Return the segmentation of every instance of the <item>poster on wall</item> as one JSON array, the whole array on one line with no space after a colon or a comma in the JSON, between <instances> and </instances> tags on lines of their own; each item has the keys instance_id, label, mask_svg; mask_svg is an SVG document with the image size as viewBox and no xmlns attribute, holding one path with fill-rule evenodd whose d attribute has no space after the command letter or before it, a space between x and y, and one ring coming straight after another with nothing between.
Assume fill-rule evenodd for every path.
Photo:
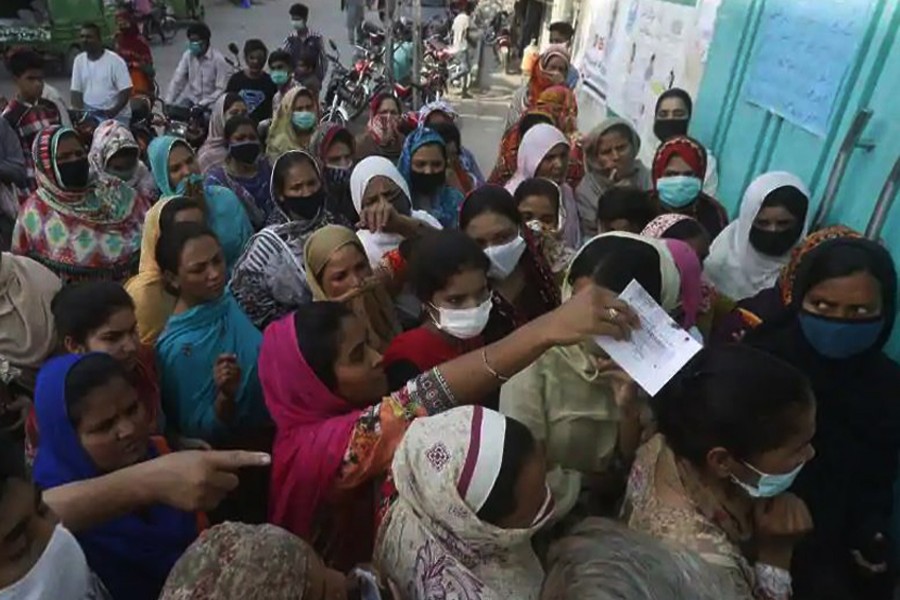
<instances>
[{"instance_id":1,"label":"poster on wall","mask_svg":"<svg viewBox=\"0 0 900 600\"><path fill-rule=\"evenodd\" d=\"M748 101L780 116L819 137L825 136L840 87L855 57L870 18L871 0L831 0L824 4L817 0L773 0L766 3L761 20L757 43L748 71L745 96Z\"/></svg>"}]
</instances>

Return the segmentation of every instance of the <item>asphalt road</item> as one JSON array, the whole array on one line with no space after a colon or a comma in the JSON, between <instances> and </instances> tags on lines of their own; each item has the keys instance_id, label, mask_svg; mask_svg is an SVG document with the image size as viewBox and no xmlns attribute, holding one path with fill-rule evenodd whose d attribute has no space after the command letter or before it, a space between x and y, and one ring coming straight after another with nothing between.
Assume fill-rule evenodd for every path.
<instances>
[{"instance_id":1,"label":"asphalt road","mask_svg":"<svg viewBox=\"0 0 900 600\"><path fill-rule=\"evenodd\" d=\"M251 9L242 9L227 0L206 0L206 21L213 33L212 44L227 55L227 45L233 41L241 48L244 41L253 37L262 39L271 50L279 46L290 31L288 9L295 0L255 0ZM463 116L461 128L463 143L474 153L483 171L488 172L494 164L510 94L518 82L500 73L492 66L485 69L485 82L490 89L473 93L474 99L462 100L452 96L448 98ZM349 44L344 15L339 9L340 3L336 0L315 0L307 2L311 9L310 26L337 43L342 57L348 63L352 53ZM153 46L154 62L160 87L164 91L181 55L186 49L186 37L182 28L174 40L165 45L157 43ZM15 92L10 76L0 68L0 95L10 96ZM47 82L57 88L64 97L68 97L69 79L61 77L50 77ZM370 13L369 18L378 18Z\"/></svg>"}]
</instances>

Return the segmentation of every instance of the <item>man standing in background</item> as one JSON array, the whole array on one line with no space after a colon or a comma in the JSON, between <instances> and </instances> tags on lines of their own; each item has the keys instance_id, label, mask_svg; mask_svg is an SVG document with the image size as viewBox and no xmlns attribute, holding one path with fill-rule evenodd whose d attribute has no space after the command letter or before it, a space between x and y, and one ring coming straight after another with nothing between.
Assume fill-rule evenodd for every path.
<instances>
[{"instance_id":1,"label":"man standing in background","mask_svg":"<svg viewBox=\"0 0 900 600\"><path fill-rule=\"evenodd\" d=\"M327 69L327 59L325 55L324 43L321 35L309 29L308 25L309 9L305 4L296 3L290 7L290 14L293 31L285 40L283 47L291 56L295 66L295 78L299 81L307 74L296 72L296 70L301 63L301 58L305 61L314 56L316 64L314 69L315 75L320 82L324 83Z\"/></svg>"},{"instance_id":2,"label":"man standing in background","mask_svg":"<svg viewBox=\"0 0 900 600\"><path fill-rule=\"evenodd\" d=\"M469 0L464 2L462 8L453 21L451 29L453 42L451 47L451 51L455 58L456 62L462 66L462 98L470 98L468 91L469 75L471 69L471 65L469 59L469 32L471 25L471 16L475 8L475 1Z\"/></svg>"},{"instance_id":3,"label":"man standing in background","mask_svg":"<svg viewBox=\"0 0 900 600\"><path fill-rule=\"evenodd\" d=\"M104 48L99 27L92 23L86 23L81 28L80 38L83 52L77 55L73 64L71 83L71 104L74 109L86 110L96 113L103 119L115 119L128 126L132 112L129 103L132 87L131 77L126 62L118 54Z\"/></svg>"}]
</instances>

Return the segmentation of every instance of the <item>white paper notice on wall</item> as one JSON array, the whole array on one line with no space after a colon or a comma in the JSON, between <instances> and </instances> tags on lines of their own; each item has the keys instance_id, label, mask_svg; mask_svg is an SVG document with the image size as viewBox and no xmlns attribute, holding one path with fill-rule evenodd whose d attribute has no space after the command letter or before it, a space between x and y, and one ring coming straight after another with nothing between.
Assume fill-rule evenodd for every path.
<instances>
[{"instance_id":1,"label":"white paper notice on wall","mask_svg":"<svg viewBox=\"0 0 900 600\"><path fill-rule=\"evenodd\" d=\"M630 305L640 319L641 329L633 330L629 340L616 340L610 337L598 336L596 342L628 375L650 395L654 396L702 347L690 334L678 325L636 280L632 280L618 297Z\"/></svg>"}]
</instances>

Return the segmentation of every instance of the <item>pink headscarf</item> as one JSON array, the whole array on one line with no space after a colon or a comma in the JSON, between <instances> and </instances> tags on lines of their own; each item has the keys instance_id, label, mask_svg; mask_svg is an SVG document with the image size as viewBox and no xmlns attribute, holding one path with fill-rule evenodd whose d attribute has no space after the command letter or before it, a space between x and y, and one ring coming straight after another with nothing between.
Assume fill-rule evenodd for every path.
<instances>
[{"instance_id":1,"label":"pink headscarf","mask_svg":"<svg viewBox=\"0 0 900 600\"><path fill-rule=\"evenodd\" d=\"M259 376L268 410L277 427L274 445L269 507L270 521L308 540L312 532L313 520L323 499L332 487L349 443L353 428L361 412L333 393L318 379L301 354L298 344L293 313L271 324L265 331L259 358Z\"/></svg>"},{"instance_id":2,"label":"pink headscarf","mask_svg":"<svg viewBox=\"0 0 900 600\"><path fill-rule=\"evenodd\" d=\"M702 301L702 266L696 253L690 245L680 240L672 239L664 239L679 272L680 278L680 288L681 306L683 314L681 325L687 330L696 324Z\"/></svg>"}]
</instances>

